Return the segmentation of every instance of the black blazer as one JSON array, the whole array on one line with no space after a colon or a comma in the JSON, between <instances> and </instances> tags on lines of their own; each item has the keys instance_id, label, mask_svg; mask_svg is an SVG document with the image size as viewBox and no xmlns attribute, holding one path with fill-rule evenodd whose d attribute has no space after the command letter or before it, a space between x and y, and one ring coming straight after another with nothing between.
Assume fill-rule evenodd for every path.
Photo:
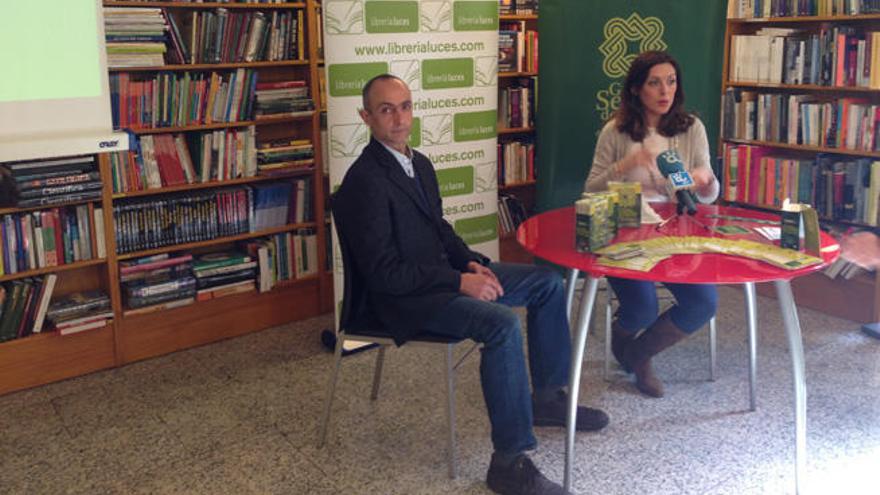
<instances>
[{"instance_id":1,"label":"black blazer","mask_svg":"<svg viewBox=\"0 0 880 495\"><path fill-rule=\"evenodd\" d=\"M460 276L470 261L486 263L488 259L470 249L443 218L436 174L428 158L413 149L413 165L424 192L424 199L418 190L414 179L408 177L395 157L378 141L372 139L348 171L333 200L333 213L337 228L351 248L353 274L368 296L355 298L363 302L352 308L350 330L367 329L377 321L394 336L398 346L421 330L419 323L434 315L453 298L459 295Z\"/></svg>"}]
</instances>

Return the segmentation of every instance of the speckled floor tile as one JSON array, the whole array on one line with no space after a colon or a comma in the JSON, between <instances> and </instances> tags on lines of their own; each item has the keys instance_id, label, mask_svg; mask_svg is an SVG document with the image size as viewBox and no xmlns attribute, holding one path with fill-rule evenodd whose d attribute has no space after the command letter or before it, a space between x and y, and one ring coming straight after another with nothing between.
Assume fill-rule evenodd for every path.
<instances>
[{"instance_id":1,"label":"speckled floor tile","mask_svg":"<svg viewBox=\"0 0 880 495\"><path fill-rule=\"evenodd\" d=\"M326 447L317 448L318 433L333 356L320 347L319 332L333 321L326 316L0 397L0 493L142 494L488 494L484 480L491 451L488 422L479 381L479 357L469 357L459 369L456 387L458 479L447 478L443 368L436 350L409 348L387 351L379 401L369 400L375 350L344 358ZM794 493L794 424L791 362L776 300L759 297L757 412L748 410L748 350L741 288L721 288L722 304L718 314L717 381L708 381L707 335L704 330L655 358L655 367L668 392L662 400L639 396L630 377L615 367L609 382L602 378L604 311L597 311L583 364L580 403L607 410L612 421L604 431L576 435L573 492L612 495L782 495ZM803 485L814 495L829 493L873 495L880 439L880 342L858 333L856 324L801 308L808 395L807 475ZM532 455L539 468L552 480L562 481L564 461L564 433L561 429L537 428L538 448Z\"/></svg>"}]
</instances>

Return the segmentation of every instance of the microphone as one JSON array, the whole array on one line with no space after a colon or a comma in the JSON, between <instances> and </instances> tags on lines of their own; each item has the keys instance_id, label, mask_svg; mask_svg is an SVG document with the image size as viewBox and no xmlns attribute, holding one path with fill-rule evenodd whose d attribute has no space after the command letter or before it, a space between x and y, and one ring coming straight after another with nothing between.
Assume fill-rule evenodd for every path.
<instances>
[{"instance_id":1,"label":"microphone","mask_svg":"<svg viewBox=\"0 0 880 495\"><path fill-rule=\"evenodd\" d=\"M677 213L681 214L684 208L689 215L695 215L696 211L696 199L693 193L689 188L694 185L693 179L683 165L682 159L676 150L668 150L659 154L656 160L657 166L663 177L667 179L666 186L670 196L674 195L677 201Z\"/></svg>"}]
</instances>

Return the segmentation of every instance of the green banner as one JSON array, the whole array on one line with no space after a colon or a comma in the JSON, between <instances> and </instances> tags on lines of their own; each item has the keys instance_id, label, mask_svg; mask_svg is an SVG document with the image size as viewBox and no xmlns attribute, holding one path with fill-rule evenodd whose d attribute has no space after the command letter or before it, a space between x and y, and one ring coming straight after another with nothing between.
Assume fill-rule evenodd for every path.
<instances>
[{"instance_id":1,"label":"green banner","mask_svg":"<svg viewBox=\"0 0 880 495\"><path fill-rule=\"evenodd\" d=\"M455 1L454 6L454 20L453 24L456 31L497 31L498 27L498 1L470 2Z\"/></svg>"},{"instance_id":2,"label":"green banner","mask_svg":"<svg viewBox=\"0 0 880 495\"><path fill-rule=\"evenodd\" d=\"M458 196L456 195L470 194L474 192L474 168L470 166L436 170L441 197Z\"/></svg>"},{"instance_id":3,"label":"green banner","mask_svg":"<svg viewBox=\"0 0 880 495\"><path fill-rule=\"evenodd\" d=\"M709 136L710 149L716 153L726 8L727 0L543 0L539 17L540 47L540 123L538 127L538 160L540 175L538 190L538 209L545 210L572 204L580 195L592 161L596 138L603 125L617 106L619 91L630 62L642 50L666 50L680 62L686 98L685 107L698 115L705 125Z\"/></svg>"},{"instance_id":4,"label":"green banner","mask_svg":"<svg viewBox=\"0 0 880 495\"><path fill-rule=\"evenodd\" d=\"M406 33L419 32L419 7L417 1L368 1L365 6L366 28L367 33Z\"/></svg>"},{"instance_id":5,"label":"green banner","mask_svg":"<svg viewBox=\"0 0 880 495\"><path fill-rule=\"evenodd\" d=\"M423 60L422 65L422 87L427 90L432 89L437 89L471 87L474 83L474 58L448 58L446 59L433 59Z\"/></svg>"},{"instance_id":6,"label":"green banner","mask_svg":"<svg viewBox=\"0 0 880 495\"><path fill-rule=\"evenodd\" d=\"M373 77L388 72L388 64L384 62L370 62L367 63L330 64L328 67L329 89L330 95L335 97L350 96L360 96L363 86Z\"/></svg>"},{"instance_id":7,"label":"green banner","mask_svg":"<svg viewBox=\"0 0 880 495\"><path fill-rule=\"evenodd\" d=\"M472 217L456 220L453 227L456 233L468 244L475 244L489 241L497 238L498 217L496 212L485 216Z\"/></svg>"},{"instance_id":8,"label":"green banner","mask_svg":"<svg viewBox=\"0 0 880 495\"><path fill-rule=\"evenodd\" d=\"M454 141L459 142L481 140L490 138L496 135L497 113L496 109L488 111L460 113L455 114L454 119Z\"/></svg>"}]
</instances>

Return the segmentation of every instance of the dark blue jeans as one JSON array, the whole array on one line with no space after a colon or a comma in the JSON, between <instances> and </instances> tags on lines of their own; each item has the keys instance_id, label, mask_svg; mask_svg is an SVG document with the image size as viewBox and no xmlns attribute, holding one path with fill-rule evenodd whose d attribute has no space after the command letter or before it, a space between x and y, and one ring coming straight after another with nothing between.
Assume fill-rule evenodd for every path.
<instances>
[{"instance_id":1,"label":"dark blue jeans","mask_svg":"<svg viewBox=\"0 0 880 495\"><path fill-rule=\"evenodd\" d=\"M618 324L626 331L637 332L650 326L658 318L658 305L655 282L608 277L608 281L617 296L619 303L617 318ZM693 333L703 327L715 314L717 307L717 291L715 285L663 283L676 299L676 305L669 310L673 323L684 332Z\"/></svg>"},{"instance_id":2,"label":"dark blue jeans","mask_svg":"<svg viewBox=\"0 0 880 495\"><path fill-rule=\"evenodd\" d=\"M463 295L452 300L436 318L426 323L425 331L468 338L483 344L480 371L482 389L491 425L491 435L495 452L512 454L535 448L537 443L533 433L532 418L532 402L523 348L520 318L511 310L510 306L525 306L528 312L527 329L529 369L534 390L558 389L567 385L570 362L571 338L565 308L565 298L562 278L554 271L546 267L505 263L493 263L488 266L498 277L505 294L495 302L487 302Z\"/></svg>"}]
</instances>

